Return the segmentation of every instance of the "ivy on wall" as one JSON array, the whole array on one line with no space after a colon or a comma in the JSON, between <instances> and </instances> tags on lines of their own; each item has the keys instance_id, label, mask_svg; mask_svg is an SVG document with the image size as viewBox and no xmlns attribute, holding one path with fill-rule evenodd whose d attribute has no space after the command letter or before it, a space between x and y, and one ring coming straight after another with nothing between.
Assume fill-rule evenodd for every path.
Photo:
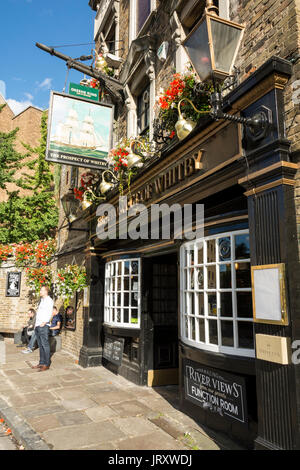
<instances>
[{"instance_id":1,"label":"ivy on wall","mask_svg":"<svg viewBox=\"0 0 300 470\"><path fill-rule=\"evenodd\" d=\"M8 133L0 133L0 188L5 189L8 197L7 201L0 203L0 243L5 244L23 242L30 242L47 238L55 235L58 222L58 209L54 191L54 178L51 164L45 160L47 133L47 112L43 112L41 123L41 137L39 145L34 148L28 145L23 144L27 151L25 155L18 154L14 147L18 129ZM10 182L14 182L19 189L9 192L6 185ZM29 195L24 196L20 195L20 188L29 191ZM17 180L16 171L21 168L25 169Z\"/></svg>"}]
</instances>

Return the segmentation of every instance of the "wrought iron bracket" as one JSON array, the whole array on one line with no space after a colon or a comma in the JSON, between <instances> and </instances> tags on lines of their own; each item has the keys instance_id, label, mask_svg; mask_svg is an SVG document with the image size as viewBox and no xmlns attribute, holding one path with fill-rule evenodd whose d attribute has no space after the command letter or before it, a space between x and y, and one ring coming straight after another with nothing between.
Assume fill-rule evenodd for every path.
<instances>
[{"instance_id":1,"label":"wrought iron bracket","mask_svg":"<svg viewBox=\"0 0 300 470\"><path fill-rule=\"evenodd\" d=\"M213 119L217 120L221 119L228 120L234 122L243 124L249 131L250 137L254 140L258 140L263 138L267 133L270 127L272 121L272 117L271 113L269 109L263 106L260 108L258 112L251 117L234 116L230 114L223 112L222 107L222 96L220 92L216 92L211 94L211 109L210 114Z\"/></svg>"}]
</instances>

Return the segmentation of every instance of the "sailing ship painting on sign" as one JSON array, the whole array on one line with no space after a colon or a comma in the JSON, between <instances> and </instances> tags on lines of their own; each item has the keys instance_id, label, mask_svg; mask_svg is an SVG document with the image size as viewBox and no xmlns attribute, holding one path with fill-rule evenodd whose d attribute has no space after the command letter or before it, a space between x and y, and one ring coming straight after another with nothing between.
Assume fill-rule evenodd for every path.
<instances>
[{"instance_id":1,"label":"sailing ship painting on sign","mask_svg":"<svg viewBox=\"0 0 300 470\"><path fill-rule=\"evenodd\" d=\"M113 115L113 106L108 104L98 103L91 101L56 92L52 92L50 107L47 149L47 160L63 164L93 168L106 168L108 154L111 148L112 127Z\"/></svg>"}]
</instances>

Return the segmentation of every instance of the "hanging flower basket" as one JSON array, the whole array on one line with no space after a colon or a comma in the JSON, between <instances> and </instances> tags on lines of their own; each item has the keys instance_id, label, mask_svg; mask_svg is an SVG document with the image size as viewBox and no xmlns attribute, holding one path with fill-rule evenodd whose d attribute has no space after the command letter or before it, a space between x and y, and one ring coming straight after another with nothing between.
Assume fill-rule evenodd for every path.
<instances>
[{"instance_id":1,"label":"hanging flower basket","mask_svg":"<svg viewBox=\"0 0 300 470\"><path fill-rule=\"evenodd\" d=\"M81 292L87 285L87 277L85 268L77 265L67 265L63 268L58 270L55 280L54 285L54 292L57 297L63 299L65 308L69 305L70 299L74 296L76 292Z\"/></svg>"},{"instance_id":2,"label":"hanging flower basket","mask_svg":"<svg viewBox=\"0 0 300 470\"><path fill-rule=\"evenodd\" d=\"M50 288L52 283L52 273L49 267L41 267L39 268L26 268L26 283L28 287L32 292L35 299L38 299L40 294L40 290L42 286L46 286Z\"/></svg>"},{"instance_id":3,"label":"hanging flower basket","mask_svg":"<svg viewBox=\"0 0 300 470\"><path fill-rule=\"evenodd\" d=\"M178 106L180 101L184 99L190 100L199 111L209 111L210 107L210 94L213 89L212 84L208 83L202 84L192 70L189 70L182 74L177 74L173 75L173 80L165 90L161 89L159 96L156 99L158 111L157 112L157 118L162 124L162 125L170 139L175 138L175 126L178 120ZM183 101L181 104L181 109L185 118L197 122L201 119L203 115L197 113L191 104L187 101ZM198 92L196 91L198 87Z\"/></svg>"}]
</instances>

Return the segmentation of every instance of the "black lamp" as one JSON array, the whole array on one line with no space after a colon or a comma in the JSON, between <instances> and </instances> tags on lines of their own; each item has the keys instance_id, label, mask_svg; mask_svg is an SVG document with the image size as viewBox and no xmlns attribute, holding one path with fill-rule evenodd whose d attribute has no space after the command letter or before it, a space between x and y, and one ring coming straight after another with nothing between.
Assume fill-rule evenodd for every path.
<instances>
[{"instance_id":1,"label":"black lamp","mask_svg":"<svg viewBox=\"0 0 300 470\"><path fill-rule=\"evenodd\" d=\"M205 13L201 19L187 37L183 44L201 81L204 81L210 78L214 80L217 79L223 80L230 75L243 35L245 26L220 18L217 13L218 9L214 5L212 0L207 0Z\"/></svg>"},{"instance_id":2,"label":"black lamp","mask_svg":"<svg viewBox=\"0 0 300 470\"><path fill-rule=\"evenodd\" d=\"M76 215L78 208L78 202L75 198L74 193L72 188L70 188L68 192L61 199L62 206L66 217L67 218L69 223L73 223L76 219Z\"/></svg>"},{"instance_id":3,"label":"black lamp","mask_svg":"<svg viewBox=\"0 0 300 470\"><path fill-rule=\"evenodd\" d=\"M211 79L213 82L215 90L210 96L211 108L207 113L216 120L222 119L244 124L248 129L252 139L258 140L264 137L269 129L272 119L270 111L266 108L262 108L253 116L247 118L224 113L222 108L223 103L220 84L230 75L239 49L245 26L223 19L218 16L218 9L214 4L213 0L206 0L206 6L205 13L201 19L183 42L183 44L189 56L193 66L199 77L202 82ZM176 129L179 140L183 139L193 130L195 123L191 123L181 119L181 114L179 108L179 120L177 124L179 131Z\"/></svg>"}]
</instances>

